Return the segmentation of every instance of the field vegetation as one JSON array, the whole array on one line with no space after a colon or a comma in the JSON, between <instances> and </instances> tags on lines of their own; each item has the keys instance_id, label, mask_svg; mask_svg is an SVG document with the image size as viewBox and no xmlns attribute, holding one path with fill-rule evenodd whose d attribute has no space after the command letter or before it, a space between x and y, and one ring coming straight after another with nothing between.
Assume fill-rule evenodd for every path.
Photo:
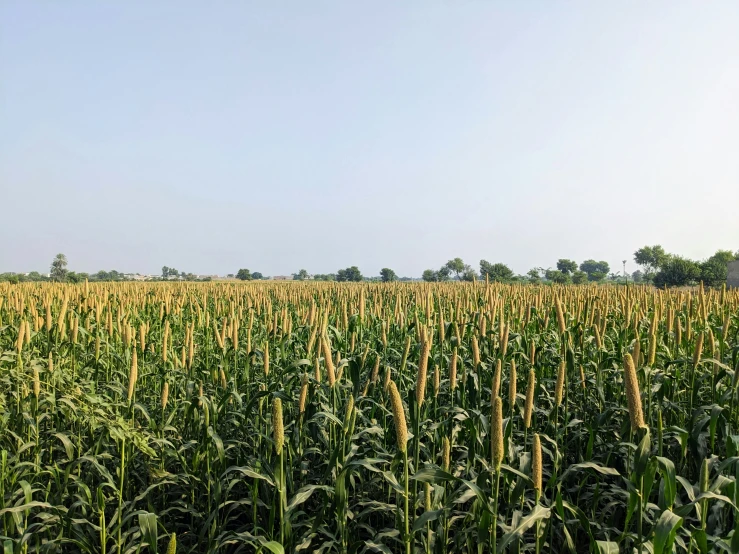
<instances>
[{"instance_id":1,"label":"field vegetation","mask_svg":"<svg viewBox=\"0 0 739 554\"><path fill-rule=\"evenodd\" d=\"M390 283L240 282L224 283L0 283L0 541L5 553L266 552L409 553L642 552L739 552L739 416L737 406L739 343L739 292L718 289L662 290L646 286L501 284L478 282Z\"/></svg>"}]
</instances>

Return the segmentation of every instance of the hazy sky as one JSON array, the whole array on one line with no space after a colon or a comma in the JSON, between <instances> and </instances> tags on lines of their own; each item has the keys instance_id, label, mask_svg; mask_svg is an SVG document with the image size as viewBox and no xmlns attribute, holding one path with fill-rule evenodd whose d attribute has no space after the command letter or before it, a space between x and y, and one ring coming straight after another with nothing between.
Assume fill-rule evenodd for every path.
<instances>
[{"instance_id":1,"label":"hazy sky","mask_svg":"<svg viewBox=\"0 0 739 554\"><path fill-rule=\"evenodd\" d=\"M387 265L401 275L416 275L457 255L477 268L480 259L505 262L521 274L534 266L554 266L559 257L606 259L616 271L643 244L661 243L668 251L702 259L720 248L739 249L739 1L711 2L501 2L464 0L403 2L239 1L4 1L0 2L0 271L46 270L56 252L65 252L74 271L158 272L164 264L195 273L232 273L242 266L268 274L286 274L302 268L321 273L356 264L368 276Z\"/></svg>"}]
</instances>

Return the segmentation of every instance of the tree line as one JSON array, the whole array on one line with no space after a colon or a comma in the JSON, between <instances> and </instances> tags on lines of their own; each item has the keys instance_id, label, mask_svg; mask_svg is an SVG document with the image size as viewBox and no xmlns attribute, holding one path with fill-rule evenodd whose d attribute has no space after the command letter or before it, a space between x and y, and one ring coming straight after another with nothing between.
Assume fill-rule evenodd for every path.
<instances>
[{"instance_id":1,"label":"tree line","mask_svg":"<svg viewBox=\"0 0 739 554\"><path fill-rule=\"evenodd\" d=\"M579 264L574 260L562 258L558 259L554 268L534 267L524 275L518 275L505 263L480 260L478 271L458 257L448 261L437 270L426 269L420 278L428 282L486 280L505 283L524 282L532 283L547 282L562 284L582 284L590 282L619 281L631 281L637 283L650 283L659 288L694 285L701 282L706 286L717 287L726 282L728 262L739 260L739 251L719 250L707 259L699 261L666 252L661 245L643 246L633 253L633 259L640 268L629 275L625 273L626 259L623 272L612 272L607 261L585 260ZM102 270L92 274L67 270L68 263L65 254L58 254L51 263L49 276L34 271L27 274L5 273L0 274L0 281L20 282L31 281L83 282L88 281L123 281L128 279L124 274L115 270L108 271ZM291 275L294 280L307 280L347 282L372 281L390 282L415 280L407 277L400 277L390 268L382 268L378 277L364 277L357 266L349 266L334 273L310 275L305 268ZM161 280L175 279L208 281L209 277L201 279L193 274L163 265ZM228 276L245 281L266 279L262 273L243 268Z\"/></svg>"}]
</instances>

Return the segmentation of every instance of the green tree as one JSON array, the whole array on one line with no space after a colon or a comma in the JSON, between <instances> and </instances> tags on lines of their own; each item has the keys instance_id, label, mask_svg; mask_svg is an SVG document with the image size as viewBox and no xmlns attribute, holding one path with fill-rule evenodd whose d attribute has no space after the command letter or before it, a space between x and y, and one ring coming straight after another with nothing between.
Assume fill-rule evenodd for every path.
<instances>
[{"instance_id":1,"label":"green tree","mask_svg":"<svg viewBox=\"0 0 739 554\"><path fill-rule=\"evenodd\" d=\"M644 268L644 275L647 280L651 279L659 268L668 260L669 256L661 245L655 245L653 246L645 246L634 252L634 261L639 265Z\"/></svg>"},{"instance_id":2,"label":"green tree","mask_svg":"<svg viewBox=\"0 0 739 554\"><path fill-rule=\"evenodd\" d=\"M701 274L700 278L706 286L717 287L725 283L727 278L728 263L737 259L736 255L731 250L718 250L716 253L700 264Z\"/></svg>"},{"instance_id":3,"label":"green tree","mask_svg":"<svg viewBox=\"0 0 739 554\"><path fill-rule=\"evenodd\" d=\"M533 283L539 283L541 280L541 268L532 268L527 272L527 276L530 282Z\"/></svg>"},{"instance_id":4,"label":"green tree","mask_svg":"<svg viewBox=\"0 0 739 554\"><path fill-rule=\"evenodd\" d=\"M293 274L294 281L295 280L297 280L302 281L307 279L309 275L306 269L300 269L297 273Z\"/></svg>"},{"instance_id":5,"label":"green tree","mask_svg":"<svg viewBox=\"0 0 739 554\"><path fill-rule=\"evenodd\" d=\"M392 269L388 268L382 268L380 272L381 280L384 282L391 282L397 280L397 275Z\"/></svg>"},{"instance_id":6,"label":"green tree","mask_svg":"<svg viewBox=\"0 0 739 554\"><path fill-rule=\"evenodd\" d=\"M342 282L358 282L363 280L363 276L357 266L351 266L351 267L344 269L339 270L336 276L336 280Z\"/></svg>"},{"instance_id":7,"label":"green tree","mask_svg":"<svg viewBox=\"0 0 739 554\"><path fill-rule=\"evenodd\" d=\"M567 259L559 259L557 263L557 269L563 273L568 275L574 273L578 269L578 265L575 261Z\"/></svg>"},{"instance_id":8,"label":"green tree","mask_svg":"<svg viewBox=\"0 0 739 554\"><path fill-rule=\"evenodd\" d=\"M422 277L424 281L430 282L434 282L439 281L438 274L437 272L431 269L428 269L423 271Z\"/></svg>"},{"instance_id":9,"label":"green tree","mask_svg":"<svg viewBox=\"0 0 739 554\"><path fill-rule=\"evenodd\" d=\"M665 287L687 286L695 283L701 278L701 268L699 264L691 260L677 256L671 256L667 261L663 263L659 271L654 277L653 281L654 285L660 288Z\"/></svg>"},{"instance_id":10,"label":"green tree","mask_svg":"<svg viewBox=\"0 0 739 554\"><path fill-rule=\"evenodd\" d=\"M480 261L480 274L483 279L486 277L491 281L496 282L507 282L513 280L514 276L514 272L505 264L501 263L492 264L484 259Z\"/></svg>"},{"instance_id":11,"label":"green tree","mask_svg":"<svg viewBox=\"0 0 739 554\"><path fill-rule=\"evenodd\" d=\"M51 280L59 282L65 281L68 273L67 266L67 259L65 255L61 253L58 253L52 262L50 269L50 276Z\"/></svg>"},{"instance_id":12,"label":"green tree","mask_svg":"<svg viewBox=\"0 0 739 554\"><path fill-rule=\"evenodd\" d=\"M460 279L463 273L466 271L467 267L461 258L455 258L448 261L444 266L449 272L454 274L457 279Z\"/></svg>"},{"instance_id":13,"label":"green tree","mask_svg":"<svg viewBox=\"0 0 739 554\"><path fill-rule=\"evenodd\" d=\"M590 259L592 260L587 260L580 264L580 270L587 273L589 281L601 281L608 275L610 268L608 263L604 261L597 261Z\"/></svg>"},{"instance_id":14,"label":"green tree","mask_svg":"<svg viewBox=\"0 0 739 554\"><path fill-rule=\"evenodd\" d=\"M260 272L253 272L252 275L252 279L256 280L260 280L264 279L264 277L262 273Z\"/></svg>"},{"instance_id":15,"label":"green tree","mask_svg":"<svg viewBox=\"0 0 739 554\"><path fill-rule=\"evenodd\" d=\"M545 273L546 279L555 283L560 284L566 284L571 282L570 276L567 274L559 270L548 269Z\"/></svg>"},{"instance_id":16,"label":"green tree","mask_svg":"<svg viewBox=\"0 0 739 554\"><path fill-rule=\"evenodd\" d=\"M572 282L575 284L583 284L587 282L588 280L588 275L584 271L576 270L575 270L572 275Z\"/></svg>"},{"instance_id":17,"label":"green tree","mask_svg":"<svg viewBox=\"0 0 739 554\"><path fill-rule=\"evenodd\" d=\"M236 274L236 278L243 281L251 280L254 278L253 277L249 269L239 269L237 273Z\"/></svg>"}]
</instances>

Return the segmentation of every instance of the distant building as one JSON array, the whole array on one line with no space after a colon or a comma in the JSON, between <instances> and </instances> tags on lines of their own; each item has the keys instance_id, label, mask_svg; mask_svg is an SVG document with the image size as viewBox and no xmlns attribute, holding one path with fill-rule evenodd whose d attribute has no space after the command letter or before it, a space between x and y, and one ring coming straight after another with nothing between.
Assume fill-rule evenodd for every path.
<instances>
[{"instance_id":1,"label":"distant building","mask_svg":"<svg viewBox=\"0 0 739 554\"><path fill-rule=\"evenodd\" d=\"M727 273L727 283L726 281L727 288L739 288L739 261L735 261L728 264Z\"/></svg>"},{"instance_id":2,"label":"distant building","mask_svg":"<svg viewBox=\"0 0 739 554\"><path fill-rule=\"evenodd\" d=\"M270 278L273 280L293 280L293 276L274 276Z\"/></svg>"}]
</instances>

